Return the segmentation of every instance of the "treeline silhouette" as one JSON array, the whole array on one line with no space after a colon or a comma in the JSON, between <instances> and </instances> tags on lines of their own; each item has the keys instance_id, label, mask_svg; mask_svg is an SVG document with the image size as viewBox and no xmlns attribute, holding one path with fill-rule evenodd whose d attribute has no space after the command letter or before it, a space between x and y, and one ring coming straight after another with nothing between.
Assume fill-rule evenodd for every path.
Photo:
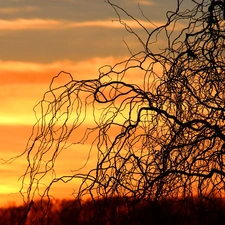
<instances>
[{"instance_id":1,"label":"treeline silhouette","mask_svg":"<svg viewBox=\"0 0 225 225\"><path fill-rule=\"evenodd\" d=\"M220 198L206 199L204 200L200 198L194 197L183 199L166 199L157 202L142 200L134 204L129 198L115 197L106 199L100 199L95 201L89 200L82 203L77 200L56 200L52 201L48 200L35 201L27 214L27 206L8 206L10 207L0 209L0 224L3 225L28 225L32 224L37 225L48 225L52 224L65 225L85 225L89 224L98 225L129 225L138 224L143 225L147 224L152 225L198 225L202 224L206 225L225 224L225 200ZM25 220L23 220L25 214L27 216Z\"/></svg>"}]
</instances>

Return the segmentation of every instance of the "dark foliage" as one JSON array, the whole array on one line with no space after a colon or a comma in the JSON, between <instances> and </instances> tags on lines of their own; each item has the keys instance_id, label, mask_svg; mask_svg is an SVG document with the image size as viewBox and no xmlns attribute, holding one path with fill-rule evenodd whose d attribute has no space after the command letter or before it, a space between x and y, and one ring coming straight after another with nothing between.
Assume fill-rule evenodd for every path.
<instances>
[{"instance_id":1,"label":"dark foliage","mask_svg":"<svg viewBox=\"0 0 225 225\"><path fill-rule=\"evenodd\" d=\"M24 224L25 225L33 224L34 225L80 225L131 225L182 225L220 225L225 224L225 202L220 199L211 199L210 203L205 204L205 202L197 198L189 198L181 200L168 199L157 202L151 202L143 200L137 204L133 204L131 199L125 198L118 198L111 198L106 201L102 199L94 202L92 200L87 201L80 205L80 202L69 200L54 201L54 203L50 203L49 201L36 202L30 211ZM20 225L20 220L26 211L26 208L21 206L19 207L14 206L0 209L0 225ZM45 213L47 208L48 214Z\"/></svg>"}]
</instances>

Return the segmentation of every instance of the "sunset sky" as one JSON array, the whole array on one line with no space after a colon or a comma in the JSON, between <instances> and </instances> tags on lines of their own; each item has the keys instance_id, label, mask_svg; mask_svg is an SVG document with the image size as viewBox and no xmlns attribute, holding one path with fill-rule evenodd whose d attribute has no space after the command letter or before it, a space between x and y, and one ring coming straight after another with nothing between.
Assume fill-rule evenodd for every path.
<instances>
[{"instance_id":1,"label":"sunset sky","mask_svg":"<svg viewBox=\"0 0 225 225\"><path fill-rule=\"evenodd\" d=\"M4 1L0 0L0 122L0 157L2 160L0 166L0 205L8 204L8 202L22 202L22 198L18 193L21 183L18 179L24 172L26 165L26 158L22 157L10 164L4 164L4 161L19 154L24 150L35 120L34 114L32 110L35 104L40 101L45 91L47 91L52 77L56 75L63 70L70 73L77 79L94 78L98 76L98 68L106 64L114 65L113 64L129 57L129 52L123 40L123 38L134 52L140 48L140 45L135 38L125 31L123 26L115 21L117 17L115 12L110 5L101 0L8 0ZM170 9L174 9L176 0L112 0L113 3L117 3L125 9L131 14L139 18L148 29L152 29L154 26L141 16L140 10L138 8L138 2L147 17L156 25L162 24L165 20L165 12ZM67 155L60 158L62 166L66 161L67 167L71 164L76 163L76 159L72 159ZM56 190L58 197L68 197L65 190ZM141 32L137 24L127 21L135 29L139 32ZM80 152L79 159L85 160Z\"/></svg>"}]
</instances>

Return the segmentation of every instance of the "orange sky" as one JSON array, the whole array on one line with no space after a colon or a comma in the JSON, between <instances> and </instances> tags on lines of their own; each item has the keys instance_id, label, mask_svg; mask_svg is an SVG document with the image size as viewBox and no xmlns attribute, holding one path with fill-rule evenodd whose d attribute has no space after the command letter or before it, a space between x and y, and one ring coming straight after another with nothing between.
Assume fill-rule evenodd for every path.
<instances>
[{"instance_id":1,"label":"orange sky","mask_svg":"<svg viewBox=\"0 0 225 225\"><path fill-rule=\"evenodd\" d=\"M18 179L24 173L26 166L26 158L22 157L8 165L4 161L23 152L35 121L33 110L34 105L41 100L44 93L48 88L52 78L63 70L72 74L75 79L96 78L98 74L98 68L106 64L112 65L128 57L129 53L123 39L127 42L130 48L135 52L140 48L140 44L116 22L111 21L117 17L110 6L102 0L85 1L69 0L57 0L53 3L49 0L36 1L32 0L11 0L0 2L0 45L1 49L0 58L0 157L0 199L0 205L5 205L11 202L22 203L22 198L18 193L22 183ZM157 0L123 0L122 6L137 16L148 29L155 27L141 16L137 4L140 3L147 15L155 25L161 24L165 19L165 11L171 7L171 1L163 0L159 4ZM80 148L79 152L72 153L68 152L63 153L58 163L62 168L61 174L74 168L74 163L78 167L84 164L88 153ZM72 193L59 185L54 191L58 197L69 197ZM127 22L142 35L144 35L135 23L127 20ZM86 150L90 146L83 146ZM133 82L138 82L136 77ZM121 2L115 0L115 3Z\"/></svg>"},{"instance_id":2,"label":"orange sky","mask_svg":"<svg viewBox=\"0 0 225 225\"><path fill-rule=\"evenodd\" d=\"M82 76L82 79L98 76L98 68L104 64L108 63L113 64L120 60L112 57L106 58L93 58L88 60L73 62L67 60L60 62L55 62L47 64L23 62L8 62L0 63L3 65L0 70L1 74L4 74L0 82L1 91L0 104L1 108L0 115L0 144L1 154L0 158L5 160L20 154L25 148L27 142L32 130L32 127L35 123L35 117L33 111L33 107L42 99L44 92L48 90L49 85L53 76L57 75L63 68L67 68L67 70L76 76ZM27 165L26 158L22 157L10 164L0 164L0 174L1 178L0 185L0 205L10 201L22 202L21 196L17 193L22 183L18 179L24 172ZM65 155L65 160L71 159L71 166L75 163L84 161L85 156L81 154L80 156L82 160L75 161L74 157ZM68 191L68 195L70 195L72 191ZM68 167L68 169L72 169L72 167ZM63 158L61 162L63 165Z\"/></svg>"}]
</instances>

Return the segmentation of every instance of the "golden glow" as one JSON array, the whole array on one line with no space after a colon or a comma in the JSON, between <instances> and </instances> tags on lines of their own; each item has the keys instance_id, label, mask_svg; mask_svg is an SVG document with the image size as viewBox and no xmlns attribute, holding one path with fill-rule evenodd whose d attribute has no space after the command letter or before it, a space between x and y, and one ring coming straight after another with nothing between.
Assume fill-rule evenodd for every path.
<instances>
[{"instance_id":1,"label":"golden glow","mask_svg":"<svg viewBox=\"0 0 225 225\"><path fill-rule=\"evenodd\" d=\"M3 194L15 193L18 192L18 188L15 186L13 186L9 184L10 185L0 185L0 195Z\"/></svg>"}]
</instances>

